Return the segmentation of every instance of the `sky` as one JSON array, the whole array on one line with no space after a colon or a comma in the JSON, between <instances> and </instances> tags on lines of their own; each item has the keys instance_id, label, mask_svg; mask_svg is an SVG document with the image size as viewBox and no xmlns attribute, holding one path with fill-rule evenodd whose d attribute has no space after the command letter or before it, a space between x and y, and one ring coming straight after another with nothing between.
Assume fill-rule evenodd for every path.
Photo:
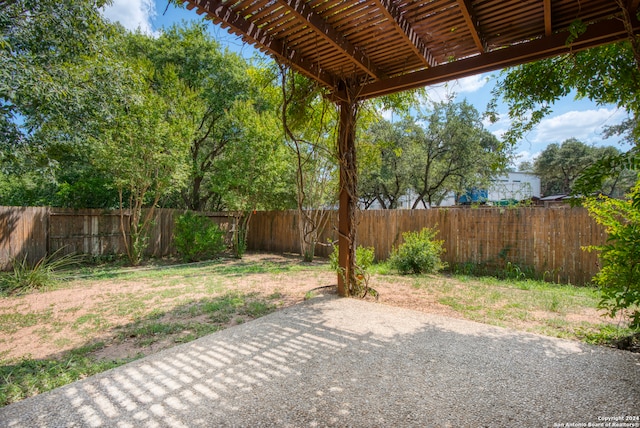
<instances>
[{"instance_id":1,"label":"sky","mask_svg":"<svg viewBox=\"0 0 640 428\"><path fill-rule=\"evenodd\" d=\"M546 117L537 127L518 143L515 149L516 157L513 163L515 167L524 161L531 161L550 144L555 143L559 144L570 138L575 138L589 145L602 146L612 145L622 150L629 149L615 138L603 139L603 127L618 124L626 117L626 113L612 105L598 105L588 100L577 100L571 95L557 102L553 107L553 113ZM104 11L104 16L113 21L118 21L127 29L140 31L152 35L160 34L163 28L184 21L198 21L202 19L196 12L178 8L167 4L167 0L113 0L113 4ZM457 102L465 99L483 113L492 97L491 91L496 85L498 72L478 75L427 88L428 99L435 101L443 100L449 95L455 94ZM211 34L224 46L246 57L251 57L256 51L250 46L221 28L209 23ZM509 128L509 120L506 107L498 103L499 120L495 123L485 122L485 127L499 138Z\"/></svg>"}]
</instances>

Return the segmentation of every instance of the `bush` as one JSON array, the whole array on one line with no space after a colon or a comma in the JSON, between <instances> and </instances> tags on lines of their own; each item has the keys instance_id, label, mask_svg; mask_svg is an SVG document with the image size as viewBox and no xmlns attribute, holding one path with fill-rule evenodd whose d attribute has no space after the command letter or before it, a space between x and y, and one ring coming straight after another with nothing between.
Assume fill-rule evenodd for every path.
<instances>
[{"instance_id":1,"label":"bush","mask_svg":"<svg viewBox=\"0 0 640 428\"><path fill-rule=\"evenodd\" d=\"M442 245L444 241L434 239L438 232L436 229L424 228L419 232L407 232L403 233L404 243L397 248L394 248L390 257L389 262L392 268L397 269L400 274L406 274L413 273L417 274L426 273L434 273L446 267L446 263L441 261L441 256L444 251Z\"/></svg>"},{"instance_id":2,"label":"bush","mask_svg":"<svg viewBox=\"0 0 640 428\"><path fill-rule=\"evenodd\" d=\"M640 180L634 187L627 200L619 200L606 197L596 198L589 198L584 202L591 216L600 224L604 226L608 236L607 244L598 246L588 246L587 250L600 252L601 269L593 279L602 292L602 298L598 308L606 310L609 316L614 317L620 312L625 314L629 320L631 328L640 329Z\"/></svg>"},{"instance_id":3,"label":"bush","mask_svg":"<svg viewBox=\"0 0 640 428\"><path fill-rule=\"evenodd\" d=\"M227 248L224 242L224 233L217 224L207 217L189 211L184 214L179 216L175 221L174 236L174 244L178 253L184 262L189 262L207 260L213 259Z\"/></svg>"}]
</instances>

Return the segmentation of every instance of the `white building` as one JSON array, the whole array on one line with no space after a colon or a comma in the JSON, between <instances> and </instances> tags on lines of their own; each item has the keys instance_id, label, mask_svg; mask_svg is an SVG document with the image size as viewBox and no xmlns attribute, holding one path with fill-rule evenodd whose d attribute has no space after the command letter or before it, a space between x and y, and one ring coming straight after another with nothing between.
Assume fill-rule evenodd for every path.
<instances>
[{"instance_id":1,"label":"white building","mask_svg":"<svg viewBox=\"0 0 640 428\"><path fill-rule=\"evenodd\" d=\"M497 177L491 181L491 185L487 191L486 200L480 201L489 204L496 204L502 201L521 201L541 197L541 184L539 176L532 173L524 172L509 172L504 175ZM453 194L446 198L440 206L452 206L456 204L455 197Z\"/></svg>"},{"instance_id":2,"label":"white building","mask_svg":"<svg viewBox=\"0 0 640 428\"><path fill-rule=\"evenodd\" d=\"M488 201L495 202L505 200L514 200L521 201L534 197L541 198L541 186L540 177L532 173L522 172L510 172L505 175L494 179L488 191Z\"/></svg>"},{"instance_id":3,"label":"white building","mask_svg":"<svg viewBox=\"0 0 640 428\"><path fill-rule=\"evenodd\" d=\"M477 202L485 202L488 204L496 204L501 201L521 201L533 198L541 198L541 187L540 178L536 175L532 173L522 172L509 172L492 180L490 187L486 192L486 199ZM398 209L411 209L417 197L417 195L411 189L408 194L400 197L398 201ZM452 192L439 206L443 207L456 205L455 195ZM381 209L381 206L376 200L369 209ZM424 208L423 204L419 203L418 208ZM485 193L481 191L477 193Z\"/></svg>"}]
</instances>

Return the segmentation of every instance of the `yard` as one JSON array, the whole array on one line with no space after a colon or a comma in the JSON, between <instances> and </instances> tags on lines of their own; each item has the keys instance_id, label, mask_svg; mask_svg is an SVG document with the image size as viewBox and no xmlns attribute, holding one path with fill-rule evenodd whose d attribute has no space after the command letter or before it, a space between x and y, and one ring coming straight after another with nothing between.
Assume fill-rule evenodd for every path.
<instances>
[{"instance_id":1,"label":"yard","mask_svg":"<svg viewBox=\"0 0 640 428\"><path fill-rule=\"evenodd\" d=\"M49 290L0 298L0 405L4 405L149 354L258 317L324 293L332 293L337 278L324 260L304 264L297 256L252 253L240 260L230 259L187 265L162 265L139 268L93 267L74 271L68 281ZM385 265L376 266L370 284L379 294L378 303L471 320L547 335L598 343L629 333L619 320L604 319L597 309L598 295L593 288L565 286L525 280L500 281L494 278L475 278L463 275L401 276L390 273Z\"/></svg>"}]
</instances>

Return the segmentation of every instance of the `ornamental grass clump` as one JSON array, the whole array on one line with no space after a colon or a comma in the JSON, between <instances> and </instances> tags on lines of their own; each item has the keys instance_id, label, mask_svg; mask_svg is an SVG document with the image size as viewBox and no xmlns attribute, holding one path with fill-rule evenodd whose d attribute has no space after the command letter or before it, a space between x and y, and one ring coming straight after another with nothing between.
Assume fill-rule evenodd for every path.
<instances>
[{"instance_id":1,"label":"ornamental grass clump","mask_svg":"<svg viewBox=\"0 0 640 428\"><path fill-rule=\"evenodd\" d=\"M62 281L65 277L64 271L80 263L84 260L84 256L79 254L72 254L60 255L62 248L55 252L40 259L34 264L30 264L27 253L20 259L13 260L13 271L0 274L0 293L5 294L21 294L43 289L54 285L58 282Z\"/></svg>"},{"instance_id":2,"label":"ornamental grass clump","mask_svg":"<svg viewBox=\"0 0 640 428\"><path fill-rule=\"evenodd\" d=\"M444 241L434 239L438 232L436 229L424 228L418 232L406 232L402 234L404 243L398 247L393 249L389 262L392 268L397 270L401 274L424 274L435 273L445 268L447 264L440 259L444 251L443 245Z\"/></svg>"}]
</instances>

